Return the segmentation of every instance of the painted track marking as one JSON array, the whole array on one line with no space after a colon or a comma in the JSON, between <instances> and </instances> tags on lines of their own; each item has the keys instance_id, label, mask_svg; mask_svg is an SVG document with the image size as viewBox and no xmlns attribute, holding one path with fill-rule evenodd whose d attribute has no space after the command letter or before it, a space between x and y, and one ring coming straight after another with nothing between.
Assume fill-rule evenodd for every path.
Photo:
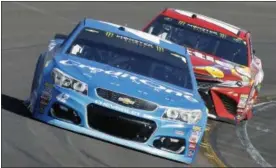
<instances>
[{"instance_id":1,"label":"painted track marking","mask_svg":"<svg viewBox=\"0 0 276 168\"><path fill-rule=\"evenodd\" d=\"M261 155L258 150L254 147L248 135L247 129L247 125L248 121L245 122L245 123L240 126L242 127L237 127L236 132L239 139L242 144L246 149L246 150L250 155L260 166L265 167L272 167ZM258 110L256 110L256 112L265 109L263 108L267 108L264 106L271 103L275 103L276 101L268 101L270 102L265 102L257 104L253 107L260 107L260 109Z\"/></svg>"},{"instance_id":2,"label":"painted track marking","mask_svg":"<svg viewBox=\"0 0 276 168\"><path fill-rule=\"evenodd\" d=\"M226 167L226 166L219 158L216 154L209 141L210 135L210 131L212 130L211 125L207 124L204 135L202 140L201 145L200 145L203 150L203 154L208 158L208 160L216 166L219 167Z\"/></svg>"}]
</instances>

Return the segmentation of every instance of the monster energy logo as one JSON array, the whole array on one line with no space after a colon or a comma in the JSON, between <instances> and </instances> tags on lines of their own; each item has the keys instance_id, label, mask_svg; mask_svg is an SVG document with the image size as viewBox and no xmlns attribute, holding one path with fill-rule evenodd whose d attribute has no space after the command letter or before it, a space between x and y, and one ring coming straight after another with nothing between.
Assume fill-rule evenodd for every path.
<instances>
[{"instance_id":1,"label":"monster energy logo","mask_svg":"<svg viewBox=\"0 0 276 168\"><path fill-rule=\"evenodd\" d=\"M108 32L106 32L105 35L110 38L112 38L114 35L114 33Z\"/></svg>"},{"instance_id":2,"label":"monster energy logo","mask_svg":"<svg viewBox=\"0 0 276 168\"><path fill-rule=\"evenodd\" d=\"M178 24L181 25L185 25L187 23L183 21L179 21Z\"/></svg>"},{"instance_id":3,"label":"monster energy logo","mask_svg":"<svg viewBox=\"0 0 276 168\"><path fill-rule=\"evenodd\" d=\"M226 35L221 33L219 34L221 38L226 38Z\"/></svg>"},{"instance_id":4,"label":"monster energy logo","mask_svg":"<svg viewBox=\"0 0 276 168\"><path fill-rule=\"evenodd\" d=\"M240 38L234 38L234 42L235 41L239 43L242 42L242 39Z\"/></svg>"},{"instance_id":5,"label":"monster energy logo","mask_svg":"<svg viewBox=\"0 0 276 168\"><path fill-rule=\"evenodd\" d=\"M157 51L160 52L164 52L164 48L157 46L156 47Z\"/></svg>"}]
</instances>

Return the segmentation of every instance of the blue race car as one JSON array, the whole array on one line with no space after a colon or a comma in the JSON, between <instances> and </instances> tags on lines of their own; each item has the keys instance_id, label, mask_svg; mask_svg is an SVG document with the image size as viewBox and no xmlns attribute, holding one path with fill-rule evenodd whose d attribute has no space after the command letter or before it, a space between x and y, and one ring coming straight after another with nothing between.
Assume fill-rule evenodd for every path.
<instances>
[{"instance_id":1,"label":"blue race car","mask_svg":"<svg viewBox=\"0 0 276 168\"><path fill-rule=\"evenodd\" d=\"M190 164L195 157L207 123L207 109L197 90L197 86L190 59L185 48L143 32L111 23L89 19L83 19L69 35L58 35L49 43L48 50L40 55L36 67L28 106L34 118L59 127L105 140L170 159Z\"/></svg>"}]
</instances>

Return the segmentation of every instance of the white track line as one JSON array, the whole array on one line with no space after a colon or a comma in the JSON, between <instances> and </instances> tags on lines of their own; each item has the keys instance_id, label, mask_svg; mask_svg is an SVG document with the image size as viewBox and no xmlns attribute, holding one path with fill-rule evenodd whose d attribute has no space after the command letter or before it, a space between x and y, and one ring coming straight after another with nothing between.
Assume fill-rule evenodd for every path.
<instances>
[{"instance_id":1,"label":"white track line","mask_svg":"<svg viewBox=\"0 0 276 168\"><path fill-rule=\"evenodd\" d=\"M246 150L250 155L260 166L265 167L272 167L261 155L258 150L254 147L250 140L249 135L248 137L247 126L247 122L248 124L247 120L241 127L237 127L236 132L238 137L242 144L246 149ZM255 108L261 106L263 106L270 103L276 102L276 101L268 101L270 102L265 102L254 105Z\"/></svg>"}]
</instances>

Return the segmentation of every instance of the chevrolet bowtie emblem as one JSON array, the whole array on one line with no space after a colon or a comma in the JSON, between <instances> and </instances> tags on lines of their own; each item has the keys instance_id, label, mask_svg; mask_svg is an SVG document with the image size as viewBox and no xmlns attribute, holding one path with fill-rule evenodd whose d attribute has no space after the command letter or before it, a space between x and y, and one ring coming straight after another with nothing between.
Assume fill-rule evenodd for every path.
<instances>
[{"instance_id":1,"label":"chevrolet bowtie emblem","mask_svg":"<svg viewBox=\"0 0 276 168\"><path fill-rule=\"evenodd\" d=\"M120 97L119 96L118 101L123 103L127 105L134 105L135 103L135 101L130 100L132 99Z\"/></svg>"}]
</instances>

